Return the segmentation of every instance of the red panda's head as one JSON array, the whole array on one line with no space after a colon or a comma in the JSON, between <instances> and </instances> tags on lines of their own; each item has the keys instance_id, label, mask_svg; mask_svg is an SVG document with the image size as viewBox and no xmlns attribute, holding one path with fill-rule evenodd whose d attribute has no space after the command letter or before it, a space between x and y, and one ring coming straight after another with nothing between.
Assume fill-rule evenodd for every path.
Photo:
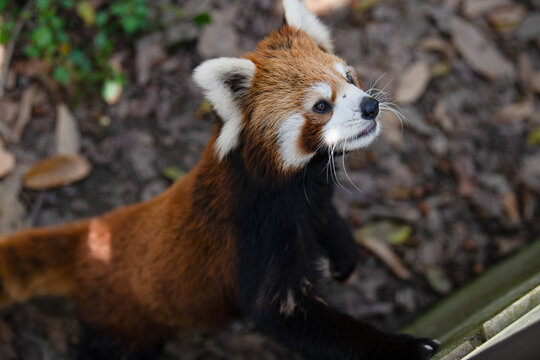
<instances>
[{"instance_id":1,"label":"red panda's head","mask_svg":"<svg viewBox=\"0 0 540 360\"><path fill-rule=\"evenodd\" d=\"M259 43L256 50L242 58L219 58L206 61L197 67L194 72L195 82L204 89L205 94L222 120L219 134L214 144L215 155L220 159L239 146L245 162L250 170L263 173L292 174L304 168L317 153L342 152L365 147L378 135L380 128L377 121L379 112L378 102L367 94L354 70L334 54L329 30L298 0L283 0L286 24Z\"/></svg>"}]
</instances>

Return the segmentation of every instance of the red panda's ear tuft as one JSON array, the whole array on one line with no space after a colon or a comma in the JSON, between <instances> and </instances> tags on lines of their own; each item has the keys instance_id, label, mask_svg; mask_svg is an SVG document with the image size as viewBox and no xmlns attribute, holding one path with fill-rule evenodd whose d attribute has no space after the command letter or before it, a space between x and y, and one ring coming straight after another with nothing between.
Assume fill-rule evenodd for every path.
<instances>
[{"instance_id":1,"label":"red panda's ear tuft","mask_svg":"<svg viewBox=\"0 0 540 360\"><path fill-rule=\"evenodd\" d=\"M320 21L314 13L310 12L306 6L299 0L283 0L283 5L286 24L291 27L299 29L304 31L313 38L318 45L326 51L333 54L333 47L330 30Z\"/></svg>"},{"instance_id":2,"label":"red panda's ear tuft","mask_svg":"<svg viewBox=\"0 0 540 360\"><path fill-rule=\"evenodd\" d=\"M215 149L219 158L223 158L226 154L237 146L242 125L242 113L238 104L238 100L242 98L251 84L256 68L255 64L251 60L240 58L218 58L205 61L194 70L193 74L194 82L203 89L206 97L211 103L223 122L223 126L215 144Z\"/></svg>"}]
</instances>

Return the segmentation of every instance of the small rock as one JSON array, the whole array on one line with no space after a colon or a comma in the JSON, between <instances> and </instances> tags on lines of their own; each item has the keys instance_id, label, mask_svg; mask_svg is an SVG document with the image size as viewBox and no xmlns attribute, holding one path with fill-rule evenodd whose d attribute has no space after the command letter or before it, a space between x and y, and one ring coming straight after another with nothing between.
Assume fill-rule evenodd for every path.
<instances>
[{"instance_id":1,"label":"small rock","mask_svg":"<svg viewBox=\"0 0 540 360\"><path fill-rule=\"evenodd\" d=\"M405 119L404 123L409 126L419 134L424 136L429 137L433 136L437 134L437 129L426 122L424 117L422 113L416 108L411 106L402 107L402 113Z\"/></svg>"},{"instance_id":2,"label":"small rock","mask_svg":"<svg viewBox=\"0 0 540 360\"><path fill-rule=\"evenodd\" d=\"M159 195L164 192L167 188L168 186L166 182L162 180L155 180L146 185L143 189L141 193L141 201L147 201Z\"/></svg>"},{"instance_id":3,"label":"small rock","mask_svg":"<svg viewBox=\"0 0 540 360\"><path fill-rule=\"evenodd\" d=\"M540 72L535 72L531 77L531 86L533 90L537 93L540 93Z\"/></svg>"},{"instance_id":4,"label":"small rock","mask_svg":"<svg viewBox=\"0 0 540 360\"><path fill-rule=\"evenodd\" d=\"M457 178L458 184L458 190L461 196L465 197L469 197L474 194L476 187L476 167L473 158L468 154L464 153L455 158L452 162L453 168Z\"/></svg>"},{"instance_id":5,"label":"small rock","mask_svg":"<svg viewBox=\"0 0 540 360\"><path fill-rule=\"evenodd\" d=\"M529 189L534 191L540 194L540 154L536 154L538 155L527 156L523 158L521 168L519 172L519 177L522 183L524 183Z\"/></svg>"},{"instance_id":6,"label":"small rock","mask_svg":"<svg viewBox=\"0 0 540 360\"><path fill-rule=\"evenodd\" d=\"M130 138L133 142L127 151L128 151L128 156L136 174L139 179L144 181L156 177L157 173L155 166L155 162L157 155L154 146L154 139L149 134L139 131L135 131L130 134Z\"/></svg>"},{"instance_id":7,"label":"small rock","mask_svg":"<svg viewBox=\"0 0 540 360\"><path fill-rule=\"evenodd\" d=\"M539 11L534 13L531 13L526 16L519 27L516 31L517 36L525 41L533 40L540 37L540 15Z\"/></svg>"},{"instance_id":8,"label":"small rock","mask_svg":"<svg viewBox=\"0 0 540 360\"><path fill-rule=\"evenodd\" d=\"M155 34L146 37L138 41L136 45L136 57L135 61L138 86L147 84L151 77L152 67L158 62L162 61L167 57L161 43L161 34Z\"/></svg>"},{"instance_id":9,"label":"small rock","mask_svg":"<svg viewBox=\"0 0 540 360\"><path fill-rule=\"evenodd\" d=\"M503 218L503 210L502 205L498 197L494 196L491 192L486 191L480 188L476 188L470 199L471 202L475 207L479 216L487 220L492 219L499 219Z\"/></svg>"},{"instance_id":10,"label":"small rock","mask_svg":"<svg viewBox=\"0 0 540 360\"><path fill-rule=\"evenodd\" d=\"M196 26L193 22L180 22L168 28L166 33L166 37L165 44L168 46L173 46L177 44L195 41L199 37L200 33L200 28Z\"/></svg>"}]
</instances>

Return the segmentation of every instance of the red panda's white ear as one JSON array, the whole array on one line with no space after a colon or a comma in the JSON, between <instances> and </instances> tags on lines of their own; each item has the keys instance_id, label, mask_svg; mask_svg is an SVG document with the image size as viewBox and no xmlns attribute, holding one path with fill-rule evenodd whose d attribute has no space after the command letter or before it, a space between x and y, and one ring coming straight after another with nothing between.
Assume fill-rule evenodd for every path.
<instances>
[{"instance_id":1,"label":"red panda's white ear","mask_svg":"<svg viewBox=\"0 0 540 360\"><path fill-rule=\"evenodd\" d=\"M317 43L329 53L333 53L333 47L330 30L320 21L314 13L310 12L304 4L299 0L283 0L284 13L286 22L289 26L306 31Z\"/></svg>"},{"instance_id":2,"label":"red panda's white ear","mask_svg":"<svg viewBox=\"0 0 540 360\"><path fill-rule=\"evenodd\" d=\"M194 82L203 89L206 97L211 103L223 122L223 126L215 144L215 149L219 158L223 158L226 154L237 146L242 125L242 114L237 100L244 96L246 91L249 87L255 73L256 67L254 63L248 59L234 58L218 58L205 61L194 70L193 74Z\"/></svg>"}]
</instances>

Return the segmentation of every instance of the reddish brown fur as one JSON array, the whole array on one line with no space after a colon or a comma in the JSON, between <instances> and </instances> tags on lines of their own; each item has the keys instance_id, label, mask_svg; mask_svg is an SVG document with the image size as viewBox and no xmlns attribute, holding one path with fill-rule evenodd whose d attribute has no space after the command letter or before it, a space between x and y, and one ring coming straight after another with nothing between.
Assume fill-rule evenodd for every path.
<instances>
[{"instance_id":1,"label":"reddish brown fur","mask_svg":"<svg viewBox=\"0 0 540 360\"><path fill-rule=\"evenodd\" d=\"M257 50L245 57L254 62L257 68L251 87L243 104L243 109L245 113L244 136L245 142L244 157L249 169L260 177L269 176L275 181L288 173L298 169L284 169L278 174L267 174L268 169L280 169L280 162L275 143L275 136L283 120L305 106L304 101L310 88L318 82L327 82L335 92L343 86L343 76L337 72L334 66L335 62L343 62L341 58L325 52L306 32L285 26L272 33L258 44ZM306 124L306 132L317 135L320 119L318 119L311 124ZM313 151L315 140L308 143L300 144L305 151ZM265 159L261 161L260 154L265 154Z\"/></svg>"},{"instance_id":2,"label":"reddish brown fur","mask_svg":"<svg viewBox=\"0 0 540 360\"><path fill-rule=\"evenodd\" d=\"M213 148L220 128L219 124L199 165L162 195L148 202L120 208L102 216L60 227L25 231L0 239L0 275L4 288L0 290L0 304L22 301L32 296L50 294L67 296L75 301L83 320L140 342L150 341L172 329L207 329L221 326L236 316L237 286L237 268L235 230L230 220L234 194L229 188L231 171L216 159ZM252 85L242 103L245 119L243 134L244 148L243 156L248 170L258 177L275 180L283 174L276 174L277 155L274 137L282 119L303 106L301 102L307 88L323 80L336 90L343 78L332 66L339 58L325 52L304 32L285 26L261 42L256 51L246 56L258 66ZM311 119L305 129L313 140L301 145L308 151L314 151L320 120ZM277 89L285 96L272 96Z\"/></svg>"},{"instance_id":3,"label":"reddish brown fur","mask_svg":"<svg viewBox=\"0 0 540 360\"><path fill-rule=\"evenodd\" d=\"M223 199L229 192L225 189L228 170L213 166L212 140L199 165L162 195L148 202L121 208L102 216L78 223L49 229L33 229L0 239L0 277L3 281L4 288L0 295L0 301L4 304L15 301L22 301L32 296L48 294L65 295L73 299L77 305L83 320L140 342L151 341L153 335L159 336L171 329L209 329L224 325L236 315L236 254L234 232L230 224L219 220L230 215L225 205L232 199ZM194 209L192 203L195 186L201 191L201 196L209 196L211 214L200 214L201 209ZM203 193L212 188L213 194Z\"/></svg>"}]
</instances>

